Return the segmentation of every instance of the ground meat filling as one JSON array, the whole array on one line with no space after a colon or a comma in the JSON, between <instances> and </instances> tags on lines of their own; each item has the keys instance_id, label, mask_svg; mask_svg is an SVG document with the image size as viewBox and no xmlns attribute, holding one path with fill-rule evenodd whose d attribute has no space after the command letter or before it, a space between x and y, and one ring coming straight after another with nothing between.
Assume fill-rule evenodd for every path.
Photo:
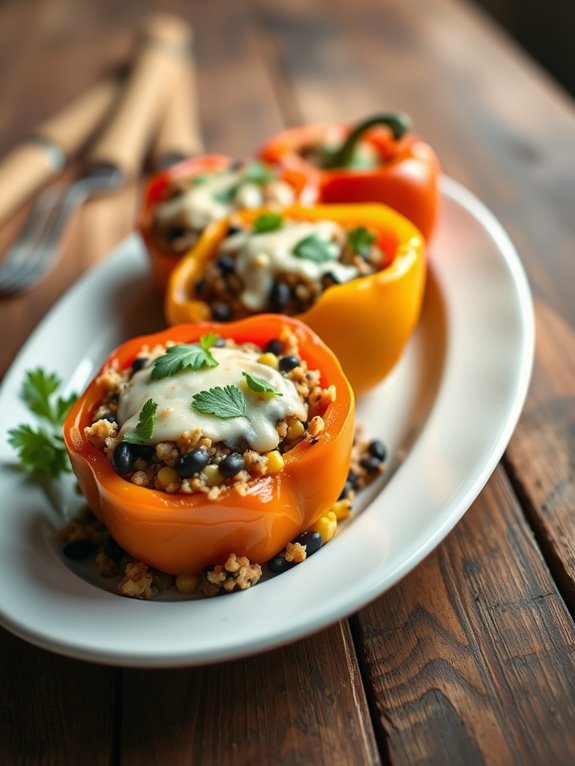
<instances>
[{"instance_id":1,"label":"ground meat filling","mask_svg":"<svg viewBox=\"0 0 575 766\"><path fill-rule=\"evenodd\" d=\"M213 320L220 321L234 320L260 312L268 312L295 315L305 312L315 303L323 292L333 286L375 273L386 265L386 256L378 242L376 232L362 226L345 228L331 221L303 221L285 220L280 213L266 212L257 217L251 225L231 226L226 237L222 240L214 257L207 265L202 276L195 284L192 297L210 305Z\"/></svg>"},{"instance_id":2,"label":"ground meat filling","mask_svg":"<svg viewBox=\"0 0 575 766\"><path fill-rule=\"evenodd\" d=\"M251 483L264 476L278 473L284 467L284 455L305 439L315 444L325 428L325 415L336 395L334 386L323 387L319 370L311 369L300 356L297 336L286 328L278 338L273 339L263 348L250 344L237 344L214 335L203 336L198 344L145 347L126 371L106 370L97 380L105 394L85 432L87 439L105 454L118 474L134 484L171 493L202 493L214 500L227 490L246 494ZM202 384L202 370L181 371L166 377L170 398L157 404L151 397L142 403L153 389L155 371L173 365L206 352L222 370L217 374L228 375L228 367L236 360L244 361L250 372L242 370L239 385L221 385L193 394L193 406L187 401L188 389L182 410L178 410L179 385L185 376ZM220 393L228 388L248 406L247 417L218 416L208 408L215 406L206 393ZM174 437L170 418L188 425ZM237 406L238 402L234 399L217 401L216 406ZM226 438L216 438L215 434L223 434Z\"/></svg>"},{"instance_id":3,"label":"ground meat filling","mask_svg":"<svg viewBox=\"0 0 575 766\"><path fill-rule=\"evenodd\" d=\"M181 256L195 245L202 232L210 223L230 215L235 211L256 208L264 206L277 207L287 206L295 203L295 193L292 187L280 178L276 170L258 161L236 163L221 171L199 172L190 177L173 181L166 189L164 200L156 208L152 224L154 237L162 249Z\"/></svg>"}]
</instances>

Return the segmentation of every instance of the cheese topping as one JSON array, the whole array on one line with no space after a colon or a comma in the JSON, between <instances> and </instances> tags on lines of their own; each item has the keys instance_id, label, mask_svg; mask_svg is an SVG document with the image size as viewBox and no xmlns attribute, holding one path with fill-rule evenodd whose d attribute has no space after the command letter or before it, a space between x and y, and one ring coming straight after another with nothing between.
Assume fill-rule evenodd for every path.
<instances>
[{"instance_id":1,"label":"cheese topping","mask_svg":"<svg viewBox=\"0 0 575 766\"><path fill-rule=\"evenodd\" d=\"M234 209L234 195L230 193L230 199L223 200L217 199L218 195L227 196L229 190L238 184L241 179L240 173L232 172L223 172L209 175L201 178L197 183L191 182L188 190L158 206L156 213L158 224L167 226L175 224L183 227L201 230L213 222L229 215Z\"/></svg>"},{"instance_id":2,"label":"cheese topping","mask_svg":"<svg viewBox=\"0 0 575 766\"><path fill-rule=\"evenodd\" d=\"M320 281L323 275L331 273L341 282L346 282L358 276L357 267L339 262L341 251L340 244L331 240L340 232L340 228L336 223L329 221L319 222L288 222L279 229L264 233L254 233L248 236L241 232L230 237L222 243L222 251L239 249L236 259L236 272L243 282L245 288L239 297L247 309L258 311L265 309L277 273L288 273L297 275L309 281ZM328 242L333 246L333 259L320 262L296 256L293 249L304 239L313 235Z\"/></svg>"},{"instance_id":3,"label":"cheese topping","mask_svg":"<svg viewBox=\"0 0 575 766\"><path fill-rule=\"evenodd\" d=\"M198 427L214 442L224 442L232 448L238 448L247 442L250 448L262 453L273 450L279 445L279 436L276 430L276 422L292 415L304 422L307 418L307 407L301 400L292 382L276 370L257 361L261 352L235 348L212 348L210 351L218 363L217 367L181 371L175 375L157 380L151 380L151 367L147 367L133 375L119 401L118 420L121 427L120 436L136 428L141 410L147 400L151 398L157 403L154 433L148 443L155 444L164 441L177 441L184 431L191 431ZM235 384L243 392L246 403L246 417L221 418L201 413L191 407L194 394L218 386L222 387ZM248 388L242 370L263 379L282 395L258 394Z\"/></svg>"}]
</instances>

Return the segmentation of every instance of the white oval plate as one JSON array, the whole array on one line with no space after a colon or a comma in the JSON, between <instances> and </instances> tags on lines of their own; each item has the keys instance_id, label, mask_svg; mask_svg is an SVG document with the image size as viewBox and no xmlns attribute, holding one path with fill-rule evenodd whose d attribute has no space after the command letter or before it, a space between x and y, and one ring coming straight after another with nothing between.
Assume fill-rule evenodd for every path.
<instances>
[{"instance_id":1,"label":"white oval plate","mask_svg":"<svg viewBox=\"0 0 575 766\"><path fill-rule=\"evenodd\" d=\"M70 390L81 390L111 349L129 336L162 328L160 307L150 291L146 258L136 236L124 241L104 263L84 277L52 310L25 345L5 379L0 395L0 420L3 436L0 448L0 607L3 624L12 632L40 646L70 656L114 665L155 667L199 664L253 654L307 635L363 607L403 577L443 539L472 503L497 465L515 426L527 392L533 357L533 313L528 285L517 253L497 220L472 194L450 179L443 179L441 222L430 253L431 270L422 321L399 365L388 379L359 403L358 416L370 436L382 438L393 456L387 476L360 499L356 514L332 542L299 567L246 591L205 600L141 602L111 594L72 571L61 557L55 531L78 501L70 490L71 482L60 483L51 494L29 483L10 466L15 456L6 441L6 430L31 419L18 395L26 370L38 366L58 372Z\"/></svg>"}]
</instances>

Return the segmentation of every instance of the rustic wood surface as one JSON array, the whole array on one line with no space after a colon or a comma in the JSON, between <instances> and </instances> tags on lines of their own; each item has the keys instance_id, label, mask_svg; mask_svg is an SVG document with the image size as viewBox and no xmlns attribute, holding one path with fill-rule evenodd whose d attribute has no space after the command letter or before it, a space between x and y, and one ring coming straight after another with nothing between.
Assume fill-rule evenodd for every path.
<instances>
[{"instance_id":1,"label":"rustic wood surface","mask_svg":"<svg viewBox=\"0 0 575 766\"><path fill-rule=\"evenodd\" d=\"M0 156L33 127L70 101L104 73L120 66L131 52L134 30L147 9L171 10L190 20L196 29L202 130L207 148L244 157L279 126L306 121L354 119L385 106L406 110L441 157L444 170L480 196L507 228L521 254L533 290L538 328L535 368L526 407L501 464L468 513L438 549L398 585L357 615L312 637L258 657L201 668L165 671L119 670L58 657L0 631L0 762L8 764L372 764L571 764L575 762L575 430L575 262L572 256L575 233L575 111L572 101L495 26L462 0L298 0L124 1L27 0L0 4ZM87 203L66 233L57 267L30 295L0 301L0 374L4 373L38 321L80 274L97 262L132 229L139 191L135 185L114 196ZM7 245L25 218L25 209L0 228L0 247Z\"/></svg>"}]
</instances>

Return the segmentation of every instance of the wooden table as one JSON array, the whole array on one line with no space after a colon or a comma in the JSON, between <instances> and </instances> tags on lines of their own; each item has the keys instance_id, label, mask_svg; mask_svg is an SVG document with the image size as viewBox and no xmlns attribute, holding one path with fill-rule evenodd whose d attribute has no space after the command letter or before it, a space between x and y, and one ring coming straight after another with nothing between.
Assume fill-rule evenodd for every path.
<instances>
[{"instance_id":1,"label":"wooden table","mask_svg":"<svg viewBox=\"0 0 575 766\"><path fill-rule=\"evenodd\" d=\"M32 126L61 107L128 54L140 15L153 7L181 13L196 25L202 126L207 148L241 156L252 153L262 139L286 123L357 118L383 107L405 109L441 157L444 170L478 195L504 224L520 252L532 286L538 327L535 368L526 407L503 460L468 513L443 543L401 583L353 617L298 643L252 658L206 667L172 670L121 670L67 659L33 647L3 631L0 635L0 762L7 764L308 764L421 763L446 764L571 764L575 762L575 678L573 612L575 605L575 259L575 112L572 101L495 26L462 0L331 0L237 0L188 3L183 0L75 3L68 0L31 0L0 7L1 149L2 154ZM31 294L0 302L1 374L47 310L82 272L101 259L132 228L137 196L134 187L114 197L89 203L69 231L57 269ZM23 219L23 212L1 230L7 242Z\"/></svg>"}]
</instances>

